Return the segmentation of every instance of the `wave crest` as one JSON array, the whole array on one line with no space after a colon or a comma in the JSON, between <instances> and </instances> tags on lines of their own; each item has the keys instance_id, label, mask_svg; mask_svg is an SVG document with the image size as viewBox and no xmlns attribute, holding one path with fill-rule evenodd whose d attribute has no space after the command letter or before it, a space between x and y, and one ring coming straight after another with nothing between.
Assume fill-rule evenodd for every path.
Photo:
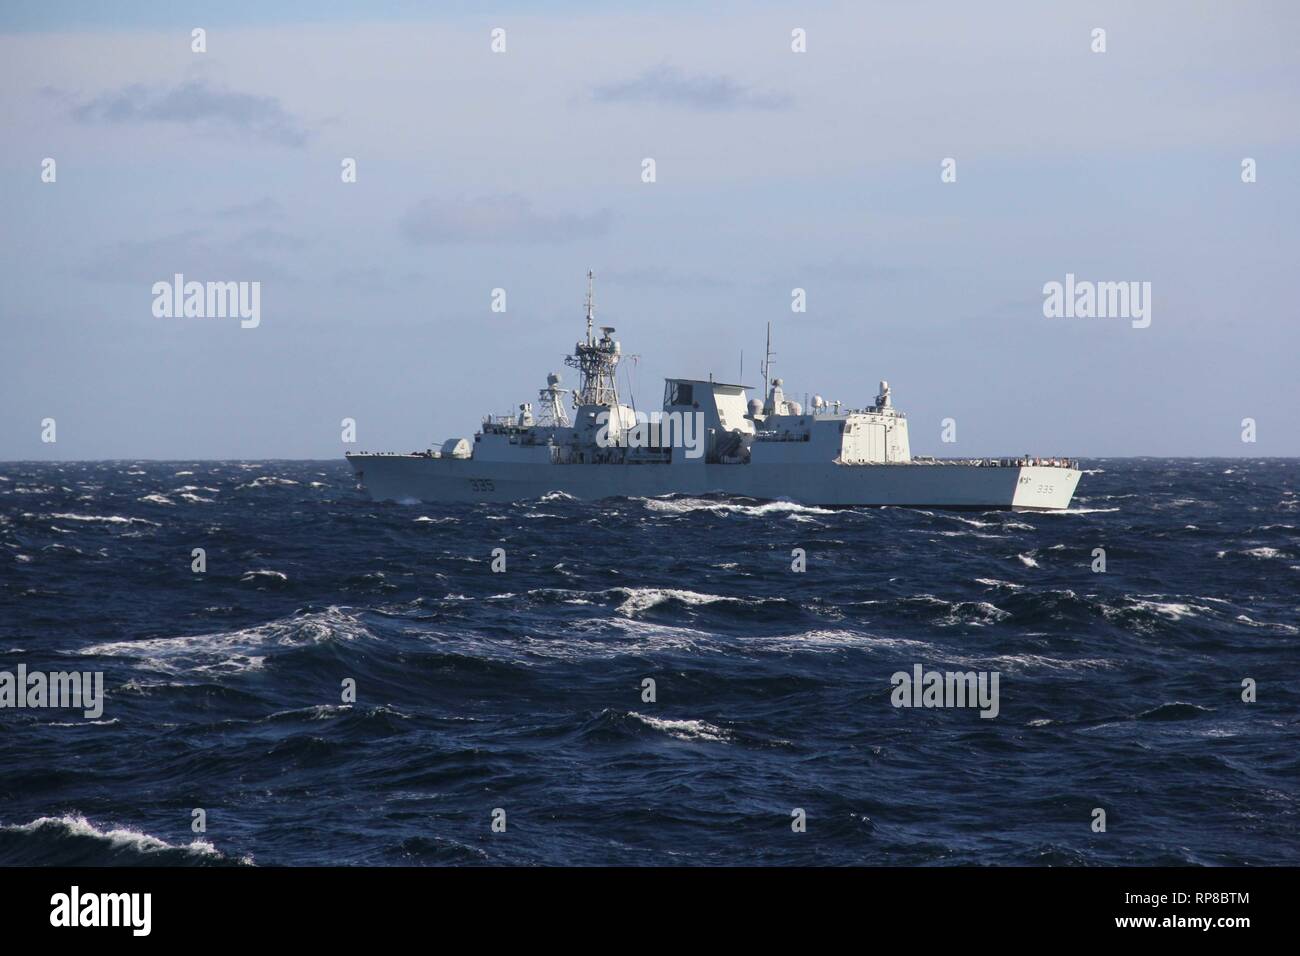
<instances>
[{"instance_id":1,"label":"wave crest","mask_svg":"<svg viewBox=\"0 0 1300 956\"><path fill-rule=\"evenodd\" d=\"M42 817L22 825L0 825L0 863L7 865L83 866L204 865L253 865L252 857L229 858L207 840L196 840L186 845L175 845L138 830L125 827L101 829L78 813L56 817Z\"/></svg>"}]
</instances>

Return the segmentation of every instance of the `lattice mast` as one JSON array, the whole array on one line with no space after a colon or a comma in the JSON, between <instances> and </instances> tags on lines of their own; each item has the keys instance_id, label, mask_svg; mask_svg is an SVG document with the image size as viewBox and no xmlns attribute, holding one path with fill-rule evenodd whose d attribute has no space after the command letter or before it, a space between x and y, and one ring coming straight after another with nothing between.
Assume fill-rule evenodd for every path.
<instances>
[{"instance_id":1,"label":"lattice mast","mask_svg":"<svg viewBox=\"0 0 1300 956\"><path fill-rule=\"evenodd\" d=\"M621 347L613 337L614 327L600 327L601 336L598 340L593 332L594 314L594 274L590 269L587 274L588 286L586 301L586 340L575 344L574 354L565 358L565 364L578 370L580 377L580 387L575 391L573 402L575 408L584 405L611 406L619 404L615 372L621 356Z\"/></svg>"},{"instance_id":2,"label":"lattice mast","mask_svg":"<svg viewBox=\"0 0 1300 956\"><path fill-rule=\"evenodd\" d=\"M569 390L561 387L561 378L559 374L553 372L548 375L546 388L539 390L539 409L538 424L545 426L568 427L571 423L564 408L562 398Z\"/></svg>"}]
</instances>

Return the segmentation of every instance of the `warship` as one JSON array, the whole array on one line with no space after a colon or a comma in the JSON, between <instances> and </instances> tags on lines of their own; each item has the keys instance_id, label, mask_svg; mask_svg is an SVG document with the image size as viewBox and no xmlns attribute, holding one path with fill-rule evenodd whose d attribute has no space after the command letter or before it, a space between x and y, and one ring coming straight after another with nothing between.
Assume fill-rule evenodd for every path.
<instances>
[{"instance_id":1,"label":"warship","mask_svg":"<svg viewBox=\"0 0 1300 956\"><path fill-rule=\"evenodd\" d=\"M764 399L749 399L746 385L682 378L666 379L662 410L647 414L620 400L615 373L624 354L611 326L594 327L593 274L587 272L586 335L563 361L578 373L578 388L570 392L553 371L534 405L526 401L508 415L487 415L474 439L455 438L418 452L347 453L360 489L375 499L438 502L511 502L560 493L579 499L721 495L822 506L890 506L960 510L1052 511L1068 508L1081 474L1077 459L1028 456L962 459L911 456L906 415L893 406L889 384L882 380L873 404L856 410L815 395L806 407L786 395L782 378L771 378L771 333L762 367Z\"/></svg>"}]
</instances>

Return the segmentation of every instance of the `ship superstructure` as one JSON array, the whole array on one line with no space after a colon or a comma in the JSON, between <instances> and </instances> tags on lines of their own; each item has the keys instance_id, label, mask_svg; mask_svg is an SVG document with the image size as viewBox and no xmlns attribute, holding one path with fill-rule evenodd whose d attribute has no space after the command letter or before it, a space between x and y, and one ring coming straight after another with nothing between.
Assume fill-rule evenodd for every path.
<instances>
[{"instance_id":1,"label":"ship superstructure","mask_svg":"<svg viewBox=\"0 0 1300 956\"><path fill-rule=\"evenodd\" d=\"M607 497L720 494L829 506L878 505L971 509L1056 510L1068 507L1081 474L1076 460L1027 456L974 459L913 458L906 415L894 407L889 383L882 381L872 404L855 410L815 395L807 407L787 397L782 378L771 378L770 331L763 367L764 399L750 399L747 385L683 378L666 379L661 410L641 414L620 400L616 372L623 355L613 327L595 327L593 276L588 272L585 335L564 362L579 373L578 387L570 393L554 371L539 394L537 414L530 402L519 405L518 414L486 417L474 439L449 439L440 448L408 453L348 453L360 486L374 498L434 501L513 501L559 492L587 500Z\"/></svg>"}]
</instances>

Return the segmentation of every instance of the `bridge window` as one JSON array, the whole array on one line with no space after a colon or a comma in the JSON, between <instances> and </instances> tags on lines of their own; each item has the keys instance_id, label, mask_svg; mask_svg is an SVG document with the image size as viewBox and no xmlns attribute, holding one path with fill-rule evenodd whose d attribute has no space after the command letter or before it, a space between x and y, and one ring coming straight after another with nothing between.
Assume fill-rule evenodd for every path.
<instances>
[{"instance_id":1,"label":"bridge window","mask_svg":"<svg viewBox=\"0 0 1300 956\"><path fill-rule=\"evenodd\" d=\"M666 387L665 398L665 406L689 406L694 404L693 393L693 387L690 383L674 382L669 382Z\"/></svg>"}]
</instances>

